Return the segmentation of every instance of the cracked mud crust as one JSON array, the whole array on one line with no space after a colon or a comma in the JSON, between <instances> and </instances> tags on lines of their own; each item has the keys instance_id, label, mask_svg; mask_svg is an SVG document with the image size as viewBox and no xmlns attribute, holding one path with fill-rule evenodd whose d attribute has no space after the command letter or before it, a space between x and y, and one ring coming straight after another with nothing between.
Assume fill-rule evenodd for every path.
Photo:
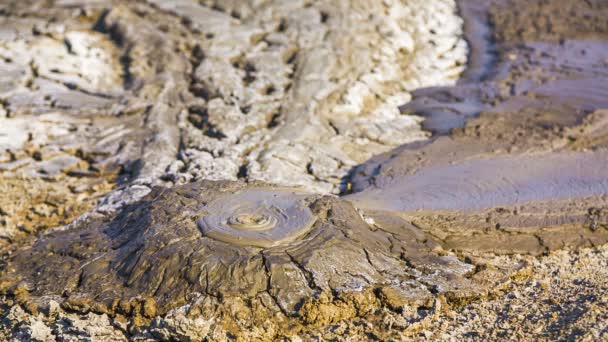
<instances>
[{"instance_id":1,"label":"cracked mud crust","mask_svg":"<svg viewBox=\"0 0 608 342\"><path fill-rule=\"evenodd\" d=\"M451 1L271 1L137 1L54 0L1 2L0 8L0 340L231 340L452 339L607 338L606 307L608 216L608 100L607 11L604 1L531 0Z\"/></svg>"},{"instance_id":2,"label":"cracked mud crust","mask_svg":"<svg viewBox=\"0 0 608 342\"><path fill-rule=\"evenodd\" d=\"M68 224L95 205L96 198L109 190L112 184L104 180L94 179L68 179L63 182L55 182L49 183L39 179L17 178L0 178L0 207L2 211L0 215L0 252L5 253L20 242L27 240L49 228Z\"/></svg>"},{"instance_id":3,"label":"cracked mud crust","mask_svg":"<svg viewBox=\"0 0 608 342\"><path fill-rule=\"evenodd\" d=\"M427 85L452 84L462 70L466 59L466 46L461 36L461 21L455 14L455 5L451 0L431 1L301 1L260 3L252 2L218 3L211 10L188 1L171 2L151 1L157 8L183 18L199 43L190 88L195 96L188 106L187 121L182 126L184 144L179 159L172 167L169 177L176 182L204 179L257 180L292 186L296 185L318 193L338 193L344 186L341 181L351 167L374 155L410 141L425 139L426 133L420 130L418 117L400 115L396 106L409 100L411 89Z\"/></svg>"},{"instance_id":4,"label":"cracked mud crust","mask_svg":"<svg viewBox=\"0 0 608 342\"><path fill-rule=\"evenodd\" d=\"M137 333L151 324L153 318L173 313L185 306L188 317L200 317L218 328L230 330L232 324L247 330L270 316L276 333L285 334L302 330L304 326L320 326L350 318L363 317L381 308L399 311L404 304L423 310L439 296L455 301L465 301L482 296L509 281L509 276L524 266L519 264L491 266L466 262L444 250L420 230L402 220L377 213L367 213L365 219L347 202L333 197L316 195L303 198L301 193L273 188L263 184L251 185L232 182L204 182L179 186L172 189L156 188L141 201L112 216L80 220L61 230L50 232L32 245L13 253L2 276L2 292L32 314L48 312L50 305L58 305L65 310L131 318L130 333ZM202 233L196 222L207 218L208 229L219 229L226 222L212 217L223 211L238 215L242 207L234 205L234 198L243 199L257 191L255 199L279 206L303 206L297 211L288 213L296 223L301 216L304 225L313 224L303 235L260 247L247 245L245 240L225 239ZM283 222L282 229L291 229Z\"/></svg>"}]
</instances>

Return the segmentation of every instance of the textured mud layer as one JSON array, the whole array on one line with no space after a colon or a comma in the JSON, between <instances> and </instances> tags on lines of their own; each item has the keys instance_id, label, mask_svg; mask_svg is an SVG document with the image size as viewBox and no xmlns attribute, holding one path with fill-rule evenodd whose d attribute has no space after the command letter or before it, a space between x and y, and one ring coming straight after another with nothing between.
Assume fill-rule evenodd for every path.
<instances>
[{"instance_id":1,"label":"textured mud layer","mask_svg":"<svg viewBox=\"0 0 608 342\"><path fill-rule=\"evenodd\" d=\"M101 210L110 210L150 190L131 185L116 202L114 197L105 198L102 208L95 203L118 182L122 186L131 178L142 177L157 178L168 164L162 162L167 158L173 160L178 149L171 150L178 140L174 124L163 125L164 120L175 122L179 107L168 108L179 88L176 73L171 74L165 66L182 70L182 81L186 77L189 65L186 57L177 57L177 52L161 44L155 44L154 51L143 53L143 40L163 41L159 33L138 21L132 12L119 6L110 13L93 4L77 10L78 3L59 2L55 5L32 2L3 2L0 20L0 168L2 188L8 190L1 195L2 237L14 242L45 229L68 223L91 207ZM112 33L128 30L115 22L125 20L139 27L136 42L128 40L136 35ZM150 61L129 61L126 51L131 54L142 53L150 57ZM173 95L169 94L163 89L171 89Z\"/></svg>"},{"instance_id":2,"label":"textured mud layer","mask_svg":"<svg viewBox=\"0 0 608 342\"><path fill-rule=\"evenodd\" d=\"M2 33L0 37L2 172L2 183L21 189L38 181L70 193L69 205L84 188L83 207L61 216L63 206L31 211L51 214L37 226L38 239L12 239L26 225L12 224L4 235L9 247L0 264L0 338L29 340L110 339L292 339L387 338L511 337L492 328L516 317L501 313L492 321L467 320L475 334L454 330L448 317L488 316L488 308L500 307L502 292L544 296L529 281L549 278L569 267L584 280L555 284L560 297L555 305L530 305L531 309L562 308L561 302L599 303L578 316L562 310L548 318L526 311L539 325L523 330L524 337L544 329L544 337L585 328L593 338L605 337L603 297L580 297L604 291L608 213L606 162L608 138L607 7L604 1L461 1L460 12L465 19L464 32L452 1L141 1L108 3L95 1L17 1L0 4ZM89 212L67 225L42 233L42 229L68 223L111 186L94 188L99 179L117 181L118 185ZM20 204L10 195L2 203L2 216L20 223ZM455 86L466 60L463 31L470 47L468 68ZM356 193L340 198L326 194L339 191ZM439 88L413 89L435 85L454 85ZM32 195L25 208L40 200ZM592 247L581 252L554 252Z\"/></svg>"},{"instance_id":3,"label":"textured mud layer","mask_svg":"<svg viewBox=\"0 0 608 342\"><path fill-rule=\"evenodd\" d=\"M63 177L67 172L78 178L118 181L118 190L106 197L98 210L110 211L140 198L154 185L204 179L225 180L265 180L286 185L299 185L319 193L339 192L341 181L351 167L403 143L426 138L416 117L399 113L397 106L409 100L409 92L416 87L454 83L466 63L466 45L461 36L462 23L453 0L372 2L364 1L241 1L237 2L163 1L103 2L91 0L68 1L5 1L0 6L0 172L7 177L53 178L47 181L67 192L78 180ZM91 195L91 199L105 193L108 187ZM20 228L14 225L5 228L13 233Z\"/></svg>"},{"instance_id":4,"label":"textured mud layer","mask_svg":"<svg viewBox=\"0 0 608 342\"><path fill-rule=\"evenodd\" d=\"M68 178L61 181L48 182L41 179L0 177L0 207L2 211L0 215L0 249L3 253L16 246L23 241L36 235L49 228L65 225L71 222L83 213L95 206L96 200L110 189L111 183L103 179L93 178Z\"/></svg>"},{"instance_id":5,"label":"textured mud layer","mask_svg":"<svg viewBox=\"0 0 608 342\"><path fill-rule=\"evenodd\" d=\"M188 1L149 1L160 9L182 18L194 33L200 52L193 68L191 90L196 97L188 106L188 122L182 126L184 144L178 161L171 166L170 178L178 182L203 179L256 179L284 185L297 185L319 193L339 193L342 179L352 167L375 155L407 142L423 139L428 135L419 128L419 117L400 114L396 107L410 100L410 91L421 86L453 84L464 67L466 60L466 46L461 34L461 19L457 17L455 4L452 0L427 1L412 0L408 1L283 1L217 3L211 9Z\"/></svg>"},{"instance_id":6,"label":"textured mud layer","mask_svg":"<svg viewBox=\"0 0 608 342\"><path fill-rule=\"evenodd\" d=\"M409 306L413 322L421 318L416 310L429 310L437 295L445 296L456 302L479 297L509 281L509 275L523 266L516 264L488 268L485 263L465 262L444 250L420 230L398 218L371 213L364 219L349 203L334 197L304 194L261 184L246 184L233 182L203 182L180 186L170 189L156 188L140 202L127 207L117 215L79 220L64 229L51 232L36 242L13 255L2 276L4 293L11 294L14 301L31 312L47 312L53 303L67 310L105 314L113 318L124 316L132 318L130 332L136 334L154 318L174 312L184 305L188 317L202 319L218 329L245 331L264 323L270 335L298 332L305 326L317 326L372 313L382 308L397 312ZM253 213L265 217L267 221L243 219ZM267 222L276 222L277 226L269 228ZM265 202L269 209L260 211Z\"/></svg>"}]
</instances>

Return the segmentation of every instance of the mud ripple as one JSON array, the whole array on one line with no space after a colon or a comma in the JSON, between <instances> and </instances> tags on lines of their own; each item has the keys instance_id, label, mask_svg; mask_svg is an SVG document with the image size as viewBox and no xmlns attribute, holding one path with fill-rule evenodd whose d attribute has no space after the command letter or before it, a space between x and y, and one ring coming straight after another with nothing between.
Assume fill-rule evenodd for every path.
<instances>
[{"instance_id":1,"label":"mud ripple","mask_svg":"<svg viewBox=\"0 0 608 342\"><path fill-rule=\"evenodd\" d=\"M290 242L307 233L315 222L316 218L305 203L306 199L312 196L284 189L251 189L218 199L208 204L202 209L206 214L196 222L204 235L222 241L240 245L248 245L267 248Z\"/></svg>"}]
</instances>

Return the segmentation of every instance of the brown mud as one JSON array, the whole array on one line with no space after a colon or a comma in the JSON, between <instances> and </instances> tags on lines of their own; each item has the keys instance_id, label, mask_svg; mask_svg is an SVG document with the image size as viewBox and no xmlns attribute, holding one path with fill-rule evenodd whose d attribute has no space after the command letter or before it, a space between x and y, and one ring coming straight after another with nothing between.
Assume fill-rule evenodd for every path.
<instances>
[{"instance_id":1,"label":"brown mud","mask_svg":"<svg viewBox=\"0 0 608 342\"><path fill-rule=\"evenodd\" d=\"M469 67L455 86L417 89L412 101L400 107L404 115L367 126L376 116L354 117L330 111L333 107L348 111L385 108L409 96L388 96L393 89L408 90L389 81L375 90L382 100L355 104L342 100L366 87L335 82L352 66L358 76L376 67L377 56L361 56L362 62L338 63L338 53L353 53L344 24L361 23L358 30L390 46L394 42L366 32L369 21L358 15L340 17L339 2L297 3L272 10L254 3L197 4L186 0L173 3L155 1L126 3L107 10L93 1L77 11L66 1L40 6L65 19L70 32L36 15L36 1L0 5L6 20L2 34L69 58L74 69L56 69L52 58L19 64L16 56L6 56L0 67L18 76L15 83L3 83L2 104L8 119L57 111L61 120L87 120L89 129L68 128L58 140L36 141L40 127L29 127L29 138L12 130L5 185L22 189L30 184L18 177L56 174L60 191L79 192L81 180L116 179L119 188L94 205L90 201L110 189L111 183L87 191L88 200L72 197L66 202L83 204L67 211L56 205L47 220L21 215L37 202L36 196L7 215L12 219L26 216L39 237L15 240L0 264L0 337L13 340L89 338L94 339L235 340L367 338L371 339L438 338L437 331L446 331L447 314L455 315L499 302L504 293L516 293L530 279L564 268L563 259L591 284L580 295L602 289L605 273L585 270L567 250L583 249L580 258L605 264L605 244L608 239L608 55L607 5L601 1L462 1L460 7L470 48ZM413 139L394 136L396 128L413 126L408 113L424 116L423 127L434 134L429 140L406 144L354 168L346 179L340 179L352 164ZM98 68L109 71L101 76L77 67L86 64L91 41L108 51ZM576 330L579 321L557 311L556 328L538 323L545 337ZM592 337L601 337L602 298L596 298L597 306L583 323ZM46 145L58 147L62 159L50 164L42 152L26 154L31 140L41 152ZM389 64L402 57L415 65L416 55L405 46L377 64ZM300 185L304 190L254 181L261 174ZM323 195L342 183L354 193L341 197ZM168 187L163 185L215 176L240 181L199 181ZM485 326L474 332L480 337L506 337ZM325 148L319 153L297 141L311 139ZM416 46L438 45L433 28L430 35ZM401 65L395 75L404 77L417 70ZM433 67L439 76L459 69L450 64L447 69ZM356 14L377 10L360 2ZM575 294L573 287L559 285L566 296ZM274 137L267 141L255 136L255 130ZM357 150L363 138L370 139L365 150ZM297 11L297 18L276 18ZM19 51L19 43L6 51ZM532 327L523 336L534 336ZM280 82L268 88L268 80Z\"/></svg>"}]
</instances>

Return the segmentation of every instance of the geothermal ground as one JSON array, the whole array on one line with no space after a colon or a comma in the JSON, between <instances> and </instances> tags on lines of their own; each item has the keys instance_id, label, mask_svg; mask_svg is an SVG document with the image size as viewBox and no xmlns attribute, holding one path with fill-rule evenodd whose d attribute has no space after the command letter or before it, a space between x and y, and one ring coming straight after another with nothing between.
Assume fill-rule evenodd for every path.
<instances>
[{"instance_id":1,"label":"geothermal ground","mask_svg":"<svg viewBox=\"0 0 608 342\"><path fill-rule=\"evenodd\" d=\"M608 2L601 0L291 0L144 0L122 1L72 0L0 2L0 339L17 341L216 340L603 340L608 337Z\"/></svg>"}]
</instances>

